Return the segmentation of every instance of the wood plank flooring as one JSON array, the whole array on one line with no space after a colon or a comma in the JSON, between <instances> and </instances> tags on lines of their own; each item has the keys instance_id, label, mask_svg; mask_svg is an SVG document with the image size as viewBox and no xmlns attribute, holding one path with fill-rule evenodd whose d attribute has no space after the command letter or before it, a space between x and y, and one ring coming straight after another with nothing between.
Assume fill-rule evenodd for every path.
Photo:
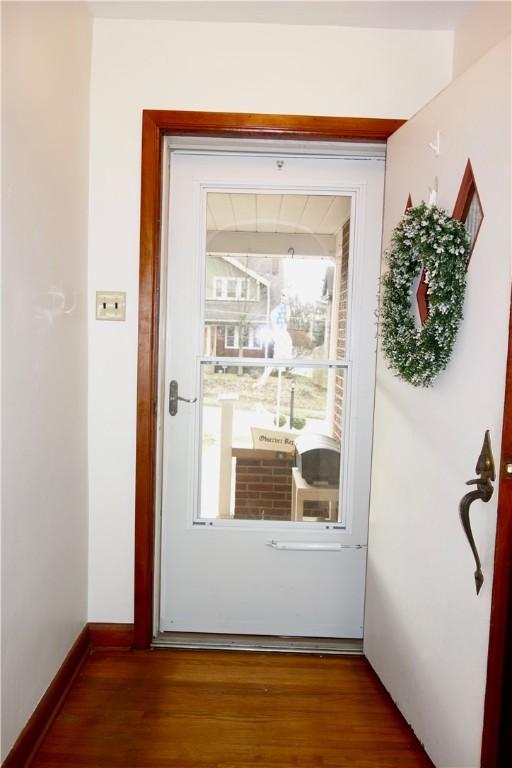
<instances>
[{"instance_id":1,"label":"wood plank flooring","mask_svg":"<svg viewBox=\"0 0 512 768\"><path fill-rule=\"evenodd\" d=\"M157 650L141 652L96 651L90 655L33 761L31 768L238 768L427 768L433 766L364 658L352 658L253 653Z\"/></svg>"}]
</instances>

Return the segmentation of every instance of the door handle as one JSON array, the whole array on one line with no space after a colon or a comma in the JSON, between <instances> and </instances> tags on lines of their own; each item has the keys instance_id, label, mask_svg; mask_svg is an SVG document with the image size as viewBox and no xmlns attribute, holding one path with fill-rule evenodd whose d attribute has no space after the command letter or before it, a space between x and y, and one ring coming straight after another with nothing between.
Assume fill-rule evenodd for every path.
<instances>
[{"instance_id":1,"label":"door handle","mask_svg":"<svg viewBox=\"0 0 512 768\"><path fill-rule=\"evenodd\" d=\"M494 489L491 481L495 481L495 467L490 440L489 429L485 433L483 444L476 466L476 472L480 477L467 481L466 485L476 485L477 489L469 492L462 497L459 506L459 511L461 522L467 538L475 560L476 568L474 575L477 596L484 581L479 555L472 532L469 513L471 504L476 500L487 502L491 499Z\"/></svg>"},{"instance_id":2,"label":"door handle","mask_svg":"<svg viewBox=\"0 0 512 768\"><path fill-rule=\"evenodd\" d=\"M171 380L169 388L169 414L174 417L178 411L178 401L186 402L192 404L197 401L197 397L191 398L186 398L179 396L178 391L178 384L177 380Z\"/></svg>"},{"instance_id":3,"label":"door handle","mask_svg":"<svg viewBox=\"0 0 512 768\"><path fill-rule=\"evenodd\" d=\"M360 544L354 545L344 545L340 543L310 542L289 542L274 540L270 540L266 542L268 546L276 550L285 551L340 551L344 549L361 549L365 546Z\"/></svg>"}]
</instances>

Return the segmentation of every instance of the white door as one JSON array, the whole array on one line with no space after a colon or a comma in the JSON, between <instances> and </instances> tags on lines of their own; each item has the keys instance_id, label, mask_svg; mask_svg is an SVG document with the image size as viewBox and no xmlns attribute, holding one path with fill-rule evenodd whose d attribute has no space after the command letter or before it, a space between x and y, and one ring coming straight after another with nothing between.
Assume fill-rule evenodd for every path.
<instances>
[{"instance_id":1,"label":"white door","mask_svg":"<svg viewBox=\"0 0 512 768\"><path fill-rule=\"evenodd\" d=\"M162 501L160 605L160 631L169 631L353 638L362 638L367 538L376 334L384 159L343 158L184 151L171 152L168 257L164 273L166 319L162 371Z\"/></svg>"}]
</instances>

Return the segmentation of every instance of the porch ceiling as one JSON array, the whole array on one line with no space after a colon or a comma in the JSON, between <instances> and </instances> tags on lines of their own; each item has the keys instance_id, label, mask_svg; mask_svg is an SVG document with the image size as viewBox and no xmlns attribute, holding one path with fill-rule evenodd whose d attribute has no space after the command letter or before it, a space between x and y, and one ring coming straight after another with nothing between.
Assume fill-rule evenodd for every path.
<instances>
[{"instance_id":1,"label":"porch ceiling","mask_svg":"<svg viewBox=\"0 0 512 768\"><path fill-rule=\"evenodd\" d=\"M224 193L209 193L208 200L207 227L209 231L251 232L264 233L313 233L319 235L334 235L343 225L350 213L350 198L330 195Z\"/></svg>"}]
</instances>

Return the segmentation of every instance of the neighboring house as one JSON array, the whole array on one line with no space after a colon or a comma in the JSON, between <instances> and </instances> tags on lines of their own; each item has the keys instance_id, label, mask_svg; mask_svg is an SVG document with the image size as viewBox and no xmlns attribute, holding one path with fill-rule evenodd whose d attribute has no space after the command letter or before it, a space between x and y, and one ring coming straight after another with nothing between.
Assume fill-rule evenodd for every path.
<instances>
[{"instance_id":1,"label":"neighboring house","mask_svg":"<svg viewBox=\"0 0 512 768\"><path fill-rule=\"evenodd\" d=\"M206 262L206 286L204 346L204 354L213 357L229 357L238 356L242 350L245 357L273 357L273 344L270 332L270 312L279 304L284 286L283 259L275 256L231 255L209 253ZM292 339L295 356L300 357L324 341L325 319L331 315L332 289L334 277L334 266L326 271L322 300L309 310L310 318L304 307L292 302L288 331Z\"/></svg>"},{"instance_id":2,"label":"neighboring house","mask_svg":"<svg viewBox=\"0 0 512 768\"><path fill-rule=\"evenodd\" d=\"M271 297L276 289L276 282L281 283L281 266L273 276L271 262L279 260L265 257L241 256L235 257L208 253L206 271L205 353L211 357L224 356L232 357L239 355L241 348L245 356L256 357L264 357L268 336L267 332L271 308Z\"/></svg>"}]
</instances>

